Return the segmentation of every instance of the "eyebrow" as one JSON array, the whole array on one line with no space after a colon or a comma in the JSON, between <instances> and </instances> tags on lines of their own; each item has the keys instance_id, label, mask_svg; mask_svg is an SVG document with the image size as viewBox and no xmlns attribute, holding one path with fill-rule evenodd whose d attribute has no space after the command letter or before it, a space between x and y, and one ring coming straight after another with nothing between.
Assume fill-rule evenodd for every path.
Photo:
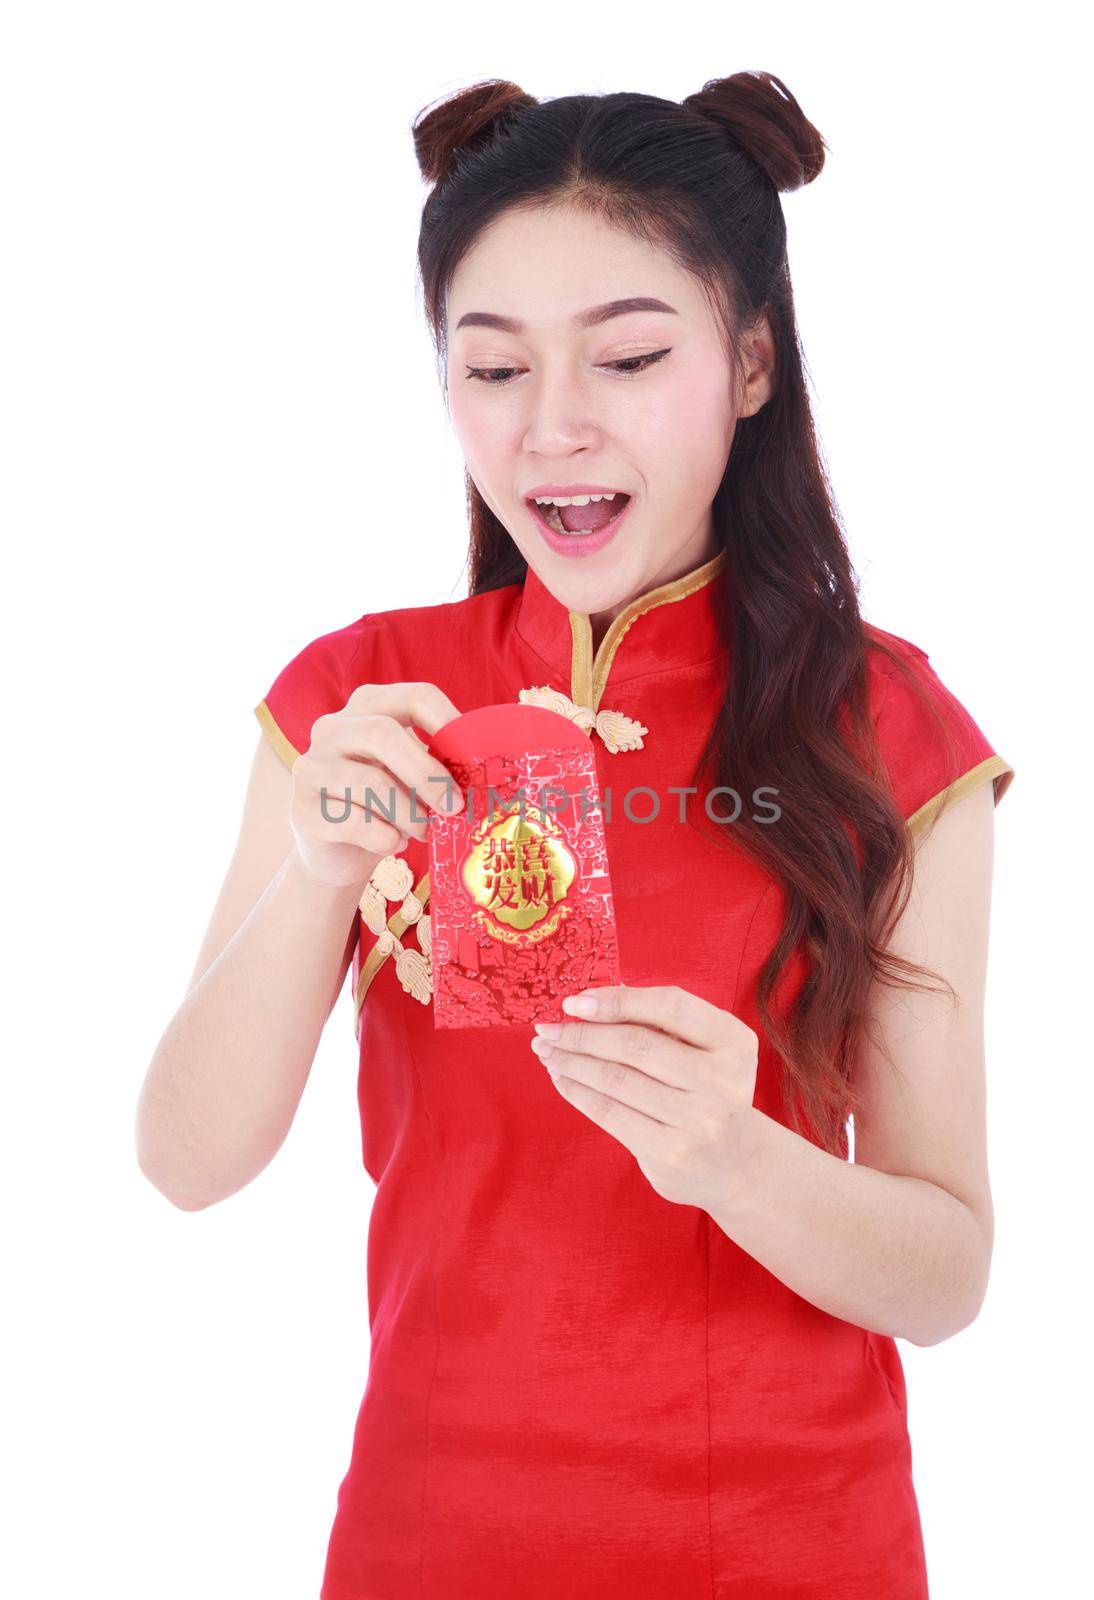
<instances>
[{"instance_id":1,"label":"eyebrow","mask_svg":"<svg viewBox=\"0 0 1094 1600\"><path fill-rule=\"evenodd\" d=\"M635 296L613 300L574 315L573 321L579 328L593 328L615 317L643 311L677 315L676 309L656 297ZM521 320L487 312L469 312L460 317L454 332L465 326L485 327L518 335L525 331L525 325Z\"/></svg>"}]
</instances>

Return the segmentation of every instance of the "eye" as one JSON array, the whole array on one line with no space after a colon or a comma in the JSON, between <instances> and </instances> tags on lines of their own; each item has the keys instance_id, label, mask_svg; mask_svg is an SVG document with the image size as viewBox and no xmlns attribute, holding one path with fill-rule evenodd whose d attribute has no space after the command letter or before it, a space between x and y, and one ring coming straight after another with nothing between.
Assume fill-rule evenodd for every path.
<instances>
[{"instance_id":1,"label":"eye","mask_svg":"<svg viewBox=\"0 0 1094 1600\"><path fill-rule=\"evenodd\" d=\"M604 364L623 375L628 376L634 375L661 360L671 352L671 346L659 351L622 359Z\"/></svg>"},{"instance_id":2,"label":"eye","mask_svg":"<svg viewBox=\"0 0 1094 1600\"><path fill-rule=\"evenodd\" d=\"M611 370L624 377L631 377L637 375L668 355L672 346L658 351L620 359L603 364L604 370ZM470 380L481 382L489 386L504 386L512 380L512 375L522 369L507 367L483 368L468 366L466 376Z\"/></svg>"},{"instance_id":3,"label":"eye","mask_svg":"<svg viewBox=\"0 0 1094 1600\"><path fill-rule=\"evenodd\" d=\"M499 386L509 381L511 374L519 369L512 368L482 368L468 367L466 375L468 379L473 379L488 385Z\"/></svg>"}]
</instances>

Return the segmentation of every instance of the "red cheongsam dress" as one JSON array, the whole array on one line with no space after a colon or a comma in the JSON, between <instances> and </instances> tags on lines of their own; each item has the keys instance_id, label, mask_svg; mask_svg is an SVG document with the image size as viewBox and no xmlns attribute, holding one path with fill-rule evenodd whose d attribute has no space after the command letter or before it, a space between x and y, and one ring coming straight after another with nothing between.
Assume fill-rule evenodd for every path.
<instances>
[{"instance_id":1,"label":"red cheongsam dress","mask_svg":"<svg viewBox=\"0 0 1094 1600\"><path fill-rule=\"evenodd\" d=\"M427 844L411 838L403 855L384 858L362 896L353 975L363 1164L376 1186L366 1240L370 1367L329 1542L320 1600L850 1600L919 1600L928 1595L900 1359L895 1341L817 1309L737 1246L701 1208L667 1202L647 1182L630 1151L561 1096L530 1047L532 1028L435 1030L431 1002ZM312 724L367 681L433 681L461 711L521 699L589 712L599 785L614 795L606 836L624 984L677 985L740 1017L760 1035L756 1106L786 1123L778 1059L759 1026L755 982L782 923L783 891L761 867L681 821L679 788L688 789L732 663L717 622L728 580L724 554L628 603L594 653L589 616L568 612L530 569L522 582L456 601L369 614L308 644L278 675L255 714L286 765L308 748ZM871 649L871 707L889 780L911 830L925 826L946 792L962 793L990 780L1000 800L1014 774L914 644L870 629L912 663L957 740L956 770L929 715L881 652Z\"/></svg>"}]
</instances>

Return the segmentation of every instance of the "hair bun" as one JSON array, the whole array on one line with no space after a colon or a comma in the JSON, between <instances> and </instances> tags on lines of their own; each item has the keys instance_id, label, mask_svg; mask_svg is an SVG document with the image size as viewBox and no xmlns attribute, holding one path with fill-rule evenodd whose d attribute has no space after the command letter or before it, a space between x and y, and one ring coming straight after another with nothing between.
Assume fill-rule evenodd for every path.
<instances>
[{"instance_id":1,"label":"hair bun","mask_svg":"<svg viewBox=\"0 0 1094 1600\"><path fill-rule=\"evenodd\" d=\"M709 80L700 91L681 102L716 122L764 172L778 192L791 191L811 182L822 170L826 145L816 128L808 121L792 94L778 77L763 71L743 71L721 79Z\"/></svg>"},{"instance_id":2,"label":"hair bun","mask_svg":"<svg viewBox=\"0 0 1094 1600\"><path fill-rule=\"evenodd\" d=\"M412 131L419 168L424 178L435 185L449 173L456 151L472 147L493 132L506 115L519 108L539 103L514 83L504 80L491 79L478 82L422 109L415 118Z\"/></svg>"}]
</instances>

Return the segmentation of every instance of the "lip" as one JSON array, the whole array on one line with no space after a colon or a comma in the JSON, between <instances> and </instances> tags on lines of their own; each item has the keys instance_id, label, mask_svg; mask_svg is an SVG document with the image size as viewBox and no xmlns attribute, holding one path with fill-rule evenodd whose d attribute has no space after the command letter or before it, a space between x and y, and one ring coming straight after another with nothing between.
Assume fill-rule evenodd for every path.
<instances>
[{"instance_id":1,"label":"lip","mask_svg":"<svg viewBox=\"0 0 1094 1600\"><path fill-rule=\"evenodd\" d=\"M635 496L631 494L623 510L605 528L594 534L580 535L559 535L546 521L539 508L530 497L526 501L538 531L552 550L567 557L590 557L611 543L628 516L635 502ZM569 494L622 492L609 489L545 487L534 490L533 494Z\"/></svg>"},{"instance_id":2,"label":"lip","mask_svg":"<svg viewBox=\"0 0 1094 1600\"><path fill-rule=\"evenodd\" d=\"M586 483L564 485L555 483L536 486L527 491L524 498L528 500L540 495L545 496L571 496L585 494L606 494L629 493L617 485L609 485Z\"/></svg>"}]
</instances>

